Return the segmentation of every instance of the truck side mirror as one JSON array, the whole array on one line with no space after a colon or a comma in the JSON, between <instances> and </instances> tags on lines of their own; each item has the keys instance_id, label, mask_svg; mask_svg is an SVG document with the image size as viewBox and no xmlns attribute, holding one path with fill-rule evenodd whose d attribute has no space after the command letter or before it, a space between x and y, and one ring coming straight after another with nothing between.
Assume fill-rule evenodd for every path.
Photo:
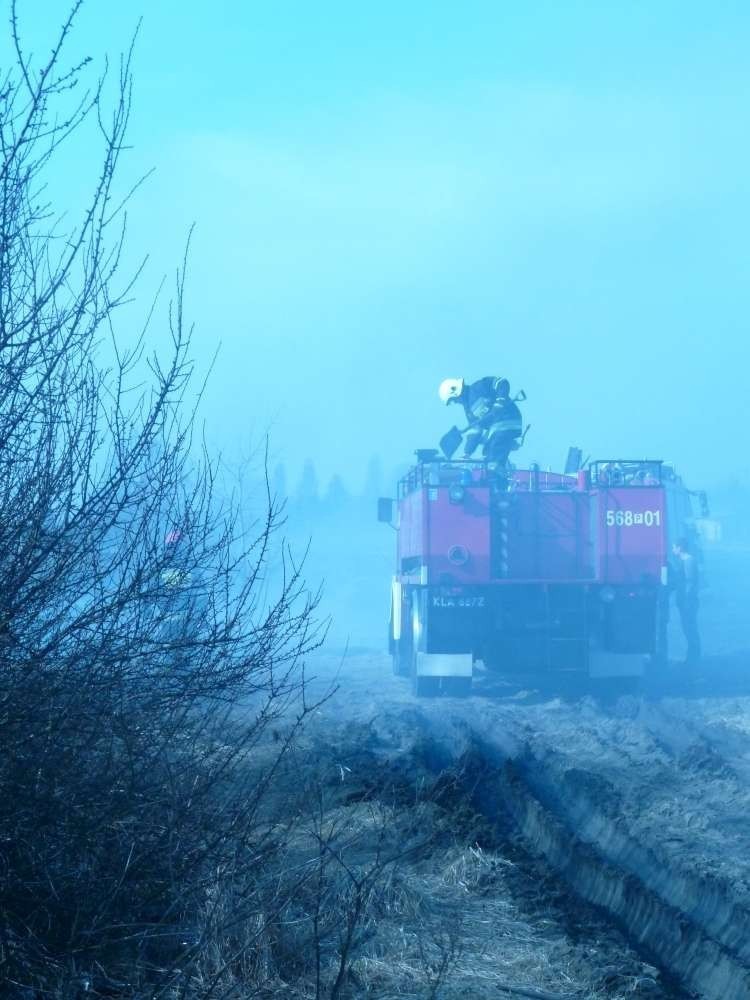
<instances>
[{"instance_id":1,"label":"truck side mirror","mask_svg":"<svg viewBox=\"0 0 750 1000\"><path fill-rule=\"evenodd\" d=\"M377 516L379 522L391 524L393 522L395 501L390 498L378 498L378 512Z\"/></svg>"}]
</instances>

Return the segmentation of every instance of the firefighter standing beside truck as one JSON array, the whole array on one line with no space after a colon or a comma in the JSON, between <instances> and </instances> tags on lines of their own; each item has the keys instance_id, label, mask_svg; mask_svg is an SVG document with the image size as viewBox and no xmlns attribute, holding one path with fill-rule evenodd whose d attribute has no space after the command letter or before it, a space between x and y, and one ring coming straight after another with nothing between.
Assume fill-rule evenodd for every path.
<instances>
[{"instance_id":1,"label":"firefighter standing beside truck","mask_svg":"<svg viewBox=\"0 0 750 1000\"><path fill-rule=\"evenodd\" d=\"M515 449L523 429L521 413L515 401L510 398L510 386L507 379L488 376L468 385L463 378L443 380L439 388L440 399L446 404L457 402L463 406L468 425L465 433L464 458L470 458L479 445L483 444L483 457L490 461L505 466L511 451Z\"/></svg>"},{"instance_id":2,"label":"firefighter standing beside truck","mask_svg":"<svg viewBox=\"0 0 750 1000\"><path fill-rule=\"evenodd\" d=\"M673 586L682 628L687 645L685 662L686 666L696 666L701 659L701 643L697 621L699 601L699 573L697 560L690 550L690 544L687 538L680 538L672 545L672 551L675 558L673 577L674 581Z\"/></svg>"},{"instance_id":3,"label":"firefighter standing beside truck","mask_svg":"<svg viewBox=\"0 0 750 1000\"><path fill-rule=\"evenodd\" d=\"M176 669L187 667L198 638L202 614L207 603L203 582L196 566L187 535L181 528L173 528L165 535L163 562L161 571L158 603L160 622L158 635L162 644L169 651Z\"/></svg>"}]
</instances>

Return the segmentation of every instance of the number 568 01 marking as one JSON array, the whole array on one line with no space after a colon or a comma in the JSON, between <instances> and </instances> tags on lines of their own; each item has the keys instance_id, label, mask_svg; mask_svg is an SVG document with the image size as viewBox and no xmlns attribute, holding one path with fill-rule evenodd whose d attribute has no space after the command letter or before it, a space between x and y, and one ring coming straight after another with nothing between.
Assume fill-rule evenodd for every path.
<instances>
[{"instance_id":1,"label":"number 568 01 marking","mask_svg":"<svg viewBox=\"0 0 750 1000\"><path fill-rule=\"evenodd\" d=\"M607 510L606 515L606 523L608 527L624 527L639 526L652 527L661 525L661 511L657 510L653 511L649 510L643 511L621 510Z\"/></svg>"}]
</instances>

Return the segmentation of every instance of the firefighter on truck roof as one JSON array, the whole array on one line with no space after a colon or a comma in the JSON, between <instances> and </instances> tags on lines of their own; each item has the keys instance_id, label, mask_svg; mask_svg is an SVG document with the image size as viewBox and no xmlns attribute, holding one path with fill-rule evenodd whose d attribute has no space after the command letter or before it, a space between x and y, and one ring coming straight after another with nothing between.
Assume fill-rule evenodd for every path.
<instances>
[{"instance_id":1,"label":"firefighter on truck roof","mask_svg":"<svg viewBox=\"0 0 750 1000\"><path fill-rule=\"evenodd\" d=\"M674 572L674 591L682 628L687 646L685 661L685 666L690 667L696 666L700 662L701 654L701 640L698 626L699 588L700 584L698 563L688 538L683 537L676 540L671 548L675 557Z\"/></svg>"},{"instance_id":2,"label":"firefighter on truck roof","mask_svg":"<svg viewBox=\"0 0 750 1000\"><path fill-rule=\"evenodd\" d=\"M504 466L507 462L510 452L517 448L523 431L522 417L516 401L510 397L510 385L507 379L488 376L468 385L463 378L443 380L439 388L439 397L446 404L461 403L468 423L464 441L464 458L470 458L481 443L483 447L483 458Z\"/></svg>"}]
</instances>

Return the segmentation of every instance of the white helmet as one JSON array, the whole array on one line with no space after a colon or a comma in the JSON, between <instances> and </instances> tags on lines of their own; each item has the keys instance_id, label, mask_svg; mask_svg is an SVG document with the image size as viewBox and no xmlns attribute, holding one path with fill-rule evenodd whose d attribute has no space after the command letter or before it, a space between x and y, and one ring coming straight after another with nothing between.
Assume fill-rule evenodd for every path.
<instances>
[{"instance_id":1,"label":"white helmet","mask_svg":"<svg viewBox=\"0 0 750 1000\"><path fill-rule=\"evenodd\" d=\"M464 389L464 378L450 378L443 380L438 389L439 396L442 402L447 404L451 401L460 397Z\"/></svg>"}]
</instances>

